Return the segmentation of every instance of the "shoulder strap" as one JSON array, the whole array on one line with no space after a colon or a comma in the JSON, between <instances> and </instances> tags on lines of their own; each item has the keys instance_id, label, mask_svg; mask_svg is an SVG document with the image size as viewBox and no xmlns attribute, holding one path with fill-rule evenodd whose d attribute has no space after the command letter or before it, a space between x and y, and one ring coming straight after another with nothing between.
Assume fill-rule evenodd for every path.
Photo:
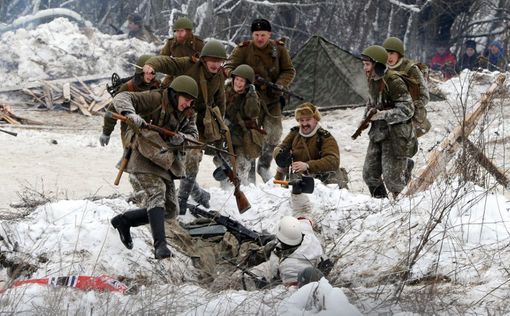
<instances>
[{"instance_id":1,"label":"shoulder strap","mask_svg":"<svg viewBox=\"0 0 510 316\"><path fill-rule=\"evenodd\" d=\"M127 82L127 87L129 92L135 92L135 88L134 79L132 79Z\"/></svg>"}]
</instances>

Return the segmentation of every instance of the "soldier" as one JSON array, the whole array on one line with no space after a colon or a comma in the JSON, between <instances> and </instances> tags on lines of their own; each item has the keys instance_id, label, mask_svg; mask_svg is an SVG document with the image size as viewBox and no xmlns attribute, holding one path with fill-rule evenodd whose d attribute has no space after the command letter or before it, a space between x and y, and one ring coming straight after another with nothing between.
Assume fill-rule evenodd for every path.
<instances>
[{"instance_id":1,"label":"soldier","mask_svg":"<svg viewBox=\"0 0 510 316\"><path fill-rule=\"evenodd\" d=\"M117 91L119 93L124 91L133 92L139 92L154 89L158 89L160 86L160 81L156 78L154 73L144 73L142 68L146 61L153 56L149 55L143 55L137 60L134 77L127 82L121 85ZM114 129L117 122L115 119L104 117L103 131L99 139L101 146L106 146L109 142L110 136ZM121 124L121 136L122 138L127 128L127 124L123 122ZM113 104L108 107L108 111L114 111ZM123 143L125 148L127 144Z\"/></svg>"},{"instance_id":2,"label":"soldier","mask_svg":"<svg viewBox=\"0 0 510 316\"><path fill-rule=\"evenodd\" d=\"M283 41L271 40L271 25L266 19L255 19L251 26L252 40L246 41L238 45L233 51L225 67L226 74L229 75L231 71L241 64L246 64L252 67L257 75L282 87L288 87L294 78L295 72L288 50L285 47ZM255 83L257 90L261 95L262 109L259 121L268 134L262 149L262 152L258 162L257 171L265 183L271 178L270 168L272 159L272 152L280 140L282 133L281 99L285 102L280 92L272 90L265 85Z\"/></svg>"},{"instance_id":3,"label":"soldier","mask_svg":"<svg viewBox=\"0 0 510 316\"><path fill-rule=\"evenodd\" d=\"M254 70L249 66L244 64L237 67L231 72L232 81L226 85L225 92L227 102L225 120L231 132L237 166L237 174L243 185L248 185L248 175L251 167L252 161L260 155L264 139L264 130L260 129L257 119L260 113L260 105L258 96L254 84Z\"/></svg>"},{"instance_id":4,"label":"soldier","mask_svg":"<svg viewBox=\"0 0 510 316\"><path fill-rule=\"evenodd\" d=\"M128 15L128 28L129 32L128 34L128 38L136 38L143 41L156 43L157 44L159 43L159 39L155 36L149 28L143 24L143 19L141 15L135 13Z\"/></svg>"},{"instance_id":5,"label":"soldier","mask_svg":"<svg viewBox=\"0 0 510 316\"><path fill-rule=\"evenodd\" d=\"M160 72L174 76L185 74L195 79L199 86L199 94L194 106L197 113L197 126L201 141L208 143L219 142L222 138L221 131L228 129L223 121L225 111L224 76L222 70L222 66L226 57L226 50L218 40L210 40L204 46L198 59L191 57L183 57L177 58L166 56L157 56L148 60L144 67L144 72ZM181 179L179 191L179 204L183 215L186 211L186 204L190 194L197 203L209 208L210 193L200 188L196 180L203 153L201 149L192 149L187 156L186 165L186 177ZM219 161L213 160L218 166Z\"/></svg>"},{"instance_id":6,"label":"soldier","mask_svg":"<svg viewBox=\"0 0 510 316\"><path fill-rule=\"evenodd\" d=\"M173 25L174 37L168 39L164 46L160 51L160 55L179 57L189 57L193 56L198 57L204 45L203 40L192 33L193 25L192 21L186 17L179 17ZM171 76L167 76L162 83L165 88L171 81Z\"/></svg>"},{"instance_id":7,"label":"soldier","mask_svg":"<svg viewBox=\"0 0 510 316\"><path fill-rule=\"evenodd\" d=\"M192 110L192 104L198 96L198 87L194 79L188 76L179 76L171 84L169 88L160 90L154 90L136 93L130 92L123 92L114 97L113 103L117 112L128 117L129 121L129 127L124 136L125 142L130 144L132 151L125 171L130 173L130 180L134 188L142 186L146 195L145 204L143 208L128 211L114 217L111 221L112 226L118 230L122 242L128 249L132 249L133 245L129 227L135 227L149 223L152 231L156 259L171 257L171 253L167 246L165 235L164 218L176 218L178 210L173 179L184 176L184 150L185 138L198 139L198 131L195 124L195 115ZM140 128L148 122L177 132L176 136L164 140L157 132ZM162 148L167 149L163 154Z\"/></svg>"},{"instance_id":8,"label":"soldier","mask_svg":"<svg viewBox=\"0 0 510 316\"><path fill-rule=\"evenodd\" d=\"M363 168L363 178L369 189L371 196L378 198L383 198L387 197L386 187L395 198L406 186L405 173L407 162L407 158L411 158L417 152L417 141L411 119L414 113L413 103L404 81L394 70L388 70L386 64L388 59L388 55L385 48L376 44L365 49L362 53L363 69L368 79L369 94L366 115L370 109L375 108L377 113L371 117L371 127L369 133L370 140Z\"/></svg>"},{"instance_id":9,"label":"soldier","mask_svg":"<svg viewBox=\"0 0 510 316\"><path fill-rule=\"evenodd\" d=\"M243 278L248 287L263 288L279 278L285 287L299 287L299 282L298 275L303 273L306 268L314 268L314 274L323 274L318 269L323 258L323 249L319 240L313 231L311 222L305 218L297 218L290 216L285 216L280 221L277 229L276 236L278 243L272 252L268 260L249 270L259 278Z\"/></svg>"},{"instance_id":10,"label":"soldier","mask_svg":"<svg viewBox=\"0 0 510 316\"><path fill-rule=\"evenodd\" d=\"M288 172L289 166L294 175L310 175L321 180L326 184L335 183L339 184L340 188L346 187L346 182L341 181L340 159L339 148L335 139L328 131L321 127L319 122L321 118L319 110L311 103L306 102L297 107L294 114L299 126L292 127L290 132L280 144L275 149L273 155L278 166L277 171L281 175L274 178L284 178L281 176ZM307 213L309 214L312 210L312 205L306 194L297 194L291 193L291 205L296 215Z\"/></svg>"}]
</instances>

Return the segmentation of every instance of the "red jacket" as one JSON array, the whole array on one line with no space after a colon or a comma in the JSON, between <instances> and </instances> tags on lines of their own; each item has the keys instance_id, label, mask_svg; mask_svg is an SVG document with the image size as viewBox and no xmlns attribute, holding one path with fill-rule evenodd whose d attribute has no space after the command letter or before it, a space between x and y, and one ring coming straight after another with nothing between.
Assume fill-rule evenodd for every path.
<instances>
[{"instance_id":1,"label":"red jacket","mask_svg":"<svg viewBox=\"0 0 510 316\"><path fill-rule=\"evenodd\" d=\"M444 55L440 55L436 53L432 58L431 63L431 68L434 70L440 70L442 73L445 80L449 79L455 75L457 74L455 72L456 58L451 52L447 51Z\"/></svg>"}]
</instances>

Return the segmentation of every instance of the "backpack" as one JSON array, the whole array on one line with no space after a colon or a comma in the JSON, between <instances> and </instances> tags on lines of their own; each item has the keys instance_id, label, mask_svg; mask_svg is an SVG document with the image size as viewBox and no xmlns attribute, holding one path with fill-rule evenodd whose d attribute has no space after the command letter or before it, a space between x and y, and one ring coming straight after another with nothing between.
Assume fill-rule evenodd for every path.
<instances>
[{"instance_id":1,"label":"backpack","mask_svg":"<svg viewBox=\"0 0 510 316\"><path fill-rule=\"evenodd\" d=\"M426 82L428 82L429 76L429 67L425 64L417 62L409 61L408 65L401 71L398 72L399 76L403 79L414 102L415 101L420 98L420 87L419 82L409 76L408 73L411 67L415 66L419 69L423 76ZM416 136L419 137L425 134L429 131L431 127L431 123L427 118L427 112L424 105L421 102L415 103L415 109L412 121L414 127L416 132Z\"/></svg>"}]
</instances>

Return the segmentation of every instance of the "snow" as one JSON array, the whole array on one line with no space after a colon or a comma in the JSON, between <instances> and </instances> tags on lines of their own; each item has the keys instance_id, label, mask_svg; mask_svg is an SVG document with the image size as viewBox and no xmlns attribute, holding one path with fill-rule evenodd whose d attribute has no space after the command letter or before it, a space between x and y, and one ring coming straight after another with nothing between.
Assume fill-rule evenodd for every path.
<instances>
[{"instance_id":1,"label":"snow","mask_svg":"<svg viewBox=\"0 0 510 316\"><path fill-rule=\"evenodd\" d=\"M170 245L175 257L160 261L153 259L151 234L148 225L131 229L135 248L127 251L109 221L113 216L134 207L123 198L131 190L125 177L121 189L106 187L108 193L122 193L120 198L85 199L115 177L113 166L121 154L120 141L116 130L108 147L98 147L101 118L84 118L92 121L92 126L75 122L80 133L63 130L21 130L18 139L0 137L3 164L11 167L0 170L2 207L15 199L14 192L21 190L11 182L34 180L32 172L45 181L46 190L55 191L64 188L68 193L40 206L25 216L0 222L2 260L22 261L33 266L33 272L19 279L72 275L106 275L123 278L138 286L138 291L128 295L31 285L12 288L0 295L0 312L12 314L167 314L190 315L350 315L387 313L396 315L457 313L464 314L508 313L509 285L507 272L510 255L507 248L510 241L510 195L491 178L474 183L466 181L457 174L440 178L424 192L390 201L374 199L369 196L361 179L361 171L367 143L366 131L356 142L349 137L361 116L362 108L324 113L321 123L338 139L341 150L341 164L347 168L351 180L349 190L324 185L318 180L311 200L314 207L313 219L320 230L319 236L326 253L337 263L328 278L307 285L300 289L288 289L282 286L263 291L213 290L197 281L198 273L189 258ZM94 32L92 37L85 36L76 25L64 19L56 19L31 31L21 29L3 34L0 39L0 52L4 58L0 65L0 70L11 75L7 86L23 84L31 80L62 76L71 70L78 75L123 69L126 59L155 50L153 45ZM269 182L241 187L253 207L245 213L239 215L231 189L223 190L209 179L214 166L207 155L201 165L198 181L212 194L211 207L259 232L273 233L280 218L292 214L289 202L289 190ZM463 112L462 105L469 111L498 74L463 71L459 76L438 86L447 95L447 101L430 103L427 108L435 127L420 140L420 150L416 157L417 170L424 165L428 154L457 124ZM505 127L508 122L508 81L481 126L473 132L472 138L495 142L489 153L498 167L509 168L504 154L509 142L496 143L505 137ZM0 278L5 288L13 271L2 267ZM284 120L284 131L296 123L291 117ZM178 219L189 223L194 218L188 214ZM52 138L58 140L58 145L47 145ZM66 121L71 118L61 114Z\"/></svg>"}]
</instances>

